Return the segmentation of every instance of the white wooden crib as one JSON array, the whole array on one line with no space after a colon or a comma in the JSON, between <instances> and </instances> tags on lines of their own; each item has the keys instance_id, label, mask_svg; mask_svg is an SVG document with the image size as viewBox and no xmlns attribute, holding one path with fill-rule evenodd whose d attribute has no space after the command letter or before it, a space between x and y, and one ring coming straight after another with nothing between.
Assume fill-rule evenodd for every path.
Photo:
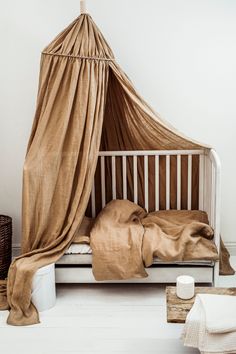
<instances>
[{"instance_id":1,"label":"white wooden crib","mask_svg":"<svg viewBox=\"0 0 236 354\"><path fill-rule=\"evenodd\" d=\"M159 210L159 158L165 159L166 183L165 182L166 210L170 209L170 156L176 156L176 176L177 186L176 191L177 209L181 210L181 162L183 156L187 156L188 165L186 178L187 182L187 209L191 211L192 189L192 159L194 155L199 155L199 177L198 200L198 209L206 211L208 214L210 224L214 230L214 239L219 253L220 240L220 162L215 150L187 150L145 151L103 151L99 152L99 156L100 162L99 167L101 186L101 203L103 208L107 201L105 180L106 176L105 165L106 159L110 159L111 167L111 181L112 199L117 199L117 188L116 177L117 159L121 160L121 167L123 199L129 199L138 204L138 183L137 162L140 157L142 157L144 172L144 202L146 210L149 211L149 187L150 181L154 187L155 210ZM184 274L193 276L196 282L203 283L211 283L217 286L217 282L219 271L219 262L206 261L178 262L171 263L155 260L153 266L147 269L149 277L142 279L134 279L123 281L109 281L108 283L122 282L129 283L171 283L175 282L178 275ZM92 255L80 254L74 255L65 255L56 263L56 283L97 283L92 274L91 261ZM132 198L128 198L127 191L127 159L132 159L132 163L133 193ZM96 203L95 182L91 194L91 206L92 216L96 217ZM149 160L154 158L155 171L154 176L154 181L151 181L148 171Z\"/></svg>"}]
</instances>

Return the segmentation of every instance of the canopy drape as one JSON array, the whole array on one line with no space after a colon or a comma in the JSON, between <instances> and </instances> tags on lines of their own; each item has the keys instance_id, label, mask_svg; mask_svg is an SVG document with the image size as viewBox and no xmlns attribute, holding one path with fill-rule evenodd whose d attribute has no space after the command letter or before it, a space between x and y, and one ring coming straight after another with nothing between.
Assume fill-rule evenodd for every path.
<instances>
[{"instance_id":1,"label":"canopy drape","mask_svg":"<svg viewBox=\"0 0 236 354\"><path fill-rule=\"evenodd\" d=\"M115 62L111 49L89 15L82 14L44 49L41 59L39 87L36 113L27 151L24 168L22 218L22 255L14 260L9 271L7 287L7 299L10 310L8 323L15 325L26 325L39 322L37 310L31 302L31 291L32 277L38 268L57 261L64 253L70 244L86 210L91 190L96 167L99 148L107 150L168 149L191 149L208 148L185 137L161 119L143 100L136 92L130 81ZM4 307L3 302L7 300L2 296L2 302L0 306Z\"/></svg>"},{"instance_id":2,"label":"canopy drape","mask_svg":"<svg viewBox=\"0 0 236 354\"><path fill-rule=\"evenodd\" d=\"M200 144L188 138L179 132L150 108L148 104L138 95L131 82L116 62L112 61L110 66L107 95L100 150L156 150L195 149L205 149L210 148L206 145ZM198 209L199 166L199 157L193 154L192 165L192 209ZM171 156L170 161L171 176L170 177L171 190L170 201L170 208L177 209L177 181L176 176L177 160L177 156ZM159 174L160 172L160 208L165 210L166 204L166 190L165 186L166 180L166 164L165 157L160 157ZM144 208L144 184L143 163L138 159L138 200L140 205ZM150 158L149 169L149 199L151 206L150 211L155 211L154 189L154 185L152 186L154 170L154 159ZM131 199L133 195L133 186L132 175L133 167L131 158L127 158L128 162L127 168L128 180L128 195ZM111 164L106 160L106 169L107 177L105 182L108 199L112 199L111 182ZM181 204L183 209L187 209L187 181L182 181ZM188 165L187 156L183 156L181 165L183 179L187 176L187 172ZM122 199L122 176L117 174L117 197ZM100 189L99 172L96 179L96 193L100 194ZM117 169L122 171L121 161L117 161ZM101 205L96 205L97 211L101 210ZM97 202L101 201L101 198L96 198Z\"/></svg>"},{"instance_id":3,"label":"canopy drape","mask_svg":"<svg viewBox=\"0 0 236 354\"><path fill-rule=\"evenodd\" d=\"M89 16L83 14L55 39L44 51L42 55L37 106L36 113L25 161L23 182L22 247L23 254L14 261L10 267L7 286L8 290L7 296L10 309L8 323L15 325L26 325L39 322L38 314L31 301L31 285L33 275L39 267L56 261L64 252L71 242L77 228L82 220L89 198L99 149L105 105L109 68L109 58L112 58L112 53Z\"/></svg>"}]
</instances>

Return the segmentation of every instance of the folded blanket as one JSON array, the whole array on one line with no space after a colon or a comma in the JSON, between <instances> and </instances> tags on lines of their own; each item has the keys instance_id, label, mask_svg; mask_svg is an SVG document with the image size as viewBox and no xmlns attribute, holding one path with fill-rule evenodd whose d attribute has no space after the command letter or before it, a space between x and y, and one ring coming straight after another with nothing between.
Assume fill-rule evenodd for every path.
<instances>
[{"instance_id":1,"label":"folded blanket","mask_svg":"<svg viewBox=\"0 0 236 354\"><path fill-rule=\"evenodd\" d=\"M222 295L204 294L200 294L201 302L205 312L206 324L206 328L209 333L223 333L232 332L236 331L236 296ZM235 345L236 348L236 342Z\"/></svg>"},{"instance_id":2,"label":"folded blanket","mask_svg":"<svg viewBox=\"0 0 236 354\"><path fill-rule=\"evenodd\" d=\"M217 353L221 354L226 353L236 353L236 296L204 294L197 294L194 304L187 316L185 325L182 336L183 342L185 346L198 348L203 353Z\"/></svg>"},{"instance_id":3,"label":"folded blanket","mask_svg":"<svg viewBox=\"0 0 236 354\"><path fill-rule=\"evenodd\" d=\"M212 240L213 236L213 231L208 224L207 213L200 211L159 211L148 214L143 208L127 200L113 200L100 212L92 228L90 236L90 243L93 254L93 273L96 280L114 280L145 277L148 275L144 269L153 263L153 257L157 257L164 261L173 261L196 260L204 259L209 260L217 260L218 256L216 246Z\"/></svg>"}]
</instances>

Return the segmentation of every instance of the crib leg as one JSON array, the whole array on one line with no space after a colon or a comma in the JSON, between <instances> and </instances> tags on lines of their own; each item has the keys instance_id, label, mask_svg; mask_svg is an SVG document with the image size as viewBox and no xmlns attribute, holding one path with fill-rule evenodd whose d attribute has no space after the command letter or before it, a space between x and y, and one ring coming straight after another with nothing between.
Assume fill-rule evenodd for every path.
<instances>
[{"instance_id":1,"label":"crib leg","mask_svg":"<svg viewBox=\"0 0 236 354\"><path fill-rule=\"evenodd\" d=\"M215 287L219 287L219 261L218 261L216 262L215 262L213 274L213 286Z\"/></svg>"}]
</instances>

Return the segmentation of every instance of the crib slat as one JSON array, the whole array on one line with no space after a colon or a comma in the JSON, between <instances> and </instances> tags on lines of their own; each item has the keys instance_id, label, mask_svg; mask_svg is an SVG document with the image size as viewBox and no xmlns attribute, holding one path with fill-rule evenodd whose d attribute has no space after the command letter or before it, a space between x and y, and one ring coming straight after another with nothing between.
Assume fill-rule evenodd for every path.
<instances>
[{"instance_id":1,"label":"crib slat","mask_svg":"<svg viewBox=\"0 0 236 354\"><path fill-rule=\"evenodd\" d=\"M177 155L177 210L181 210L181 155Z\"/></svg>"},{"instance_id":2,"label":"crib slat","mask_svg":"<svg viewBox=\"0 0 236 354\"><path fill-rule=\"evenodd\" d=\"M127 173L126 160L126 156L122 156L122 170L123 186L123 199L127 199Z\"/></svg>"},{"instance_id":3,"label":"crib slat","mask_svg":"<svg viewBox=\"0 0 236 354\"><path fill-rule=\"evenodd\" d=\"M112 198L113 200L116 199L116 163L115 156L112 156Z\"/></svg>"},{"instance_id":4,"label":"crib slat","mask_svg":"<svg viewBox=\"0 0 236 354\"><path fill-rule=\"evenodd\" d=\"M148 185L148 157L146 154L144 157L144 194L145 204L145 208L147 211L148 213L149 209L149 201L148 190L149 192Z\"/></svg>"},{"instance_id":5,"label":"crib slat","mask_svg":"<svg viewBox=\"0 0 236 354\"><path fill-rule=\"evenodd\" d=\"M91 201L92 213L92 217L95 217L96 216L96 212L95 199L95 182L93 182L93 184L91 194Z\"/></svg>"},{"instance_id":6,"label":"crib slat","mask_svg":"<svg viewBox=\"0 0 236 354\"><path fill-rule=\"evenodd\" d=\"M191 210L192 191L192 155L188 155L188 191L187 206L188 210Z\"/></svg>"},{"instance_id":7,"label":"crib slat","mask_svg":"<svg viewBox=\"0 0 236 354\"><path fill-rule=\"evenodd\" d=\"M155 210L158 211L159 209L159 157L157 154L155 157Z\"/></svg>"},{"instance_id":8,"label":"crib slat","mask_svg":"<svg viewBox=\"0 0 236 354\"><path fill-rule=\"evenodd\" d=\"M138 193L137 176L137 156L133 156L133 188L134 190L133 195L133 199L134 203L137 203L138 201Z\"/></svg>"},{"instance_id":9,"label":"crib slat","mask_svg":"<svg viewBox=\"0 0 236 354\"><path fill-rule=\"evenodd\" d=\"M168 154L166 157L166 210L169 210L170 208L170 157Z\"/></svg>"},{"instance_id":10,"label":"crib slat","mask_svg":"<svg viewBox=\"0 0 236 354\"><path fill-rule=\"evenodd\" d=\"M204 210L204 173L205 175L204 168L205 163L204 160L204 155L200 155L199 158L199 210Z\"/></svg>"},{"instance_id":11,"label":"crib slat","mask_svg":"<svg viewBox=\"0 0 236 354\"><path fill-rule=\"evenodd\" d=\"M106 203L106 199L105 186L105 157L103 156L101 156L101 185L102 201L102 207L103 209Z\"/></svg>"}]
</instances>

